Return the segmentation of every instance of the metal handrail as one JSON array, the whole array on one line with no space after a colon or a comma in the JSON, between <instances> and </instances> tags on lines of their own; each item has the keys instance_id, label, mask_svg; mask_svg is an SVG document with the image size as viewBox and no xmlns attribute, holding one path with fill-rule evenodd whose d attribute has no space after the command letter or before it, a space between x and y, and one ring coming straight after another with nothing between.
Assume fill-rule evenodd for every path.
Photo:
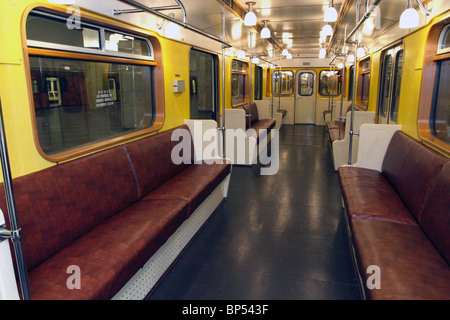
<instances>
[{"instance_id":1,"label":"metal handrail","mask_svg":"<svg viewBox=\"0 0 450 320\"><path fill-rule=\"evenodd\" d=\"M132 6L136 7L144 12L150 13L164 19L179 25L186 29L194 32L221 43L229 48L233 46L224 40L217 37L192 26L187 23L186 12L184 6L180 0L175 1L180 5L173 8L176 9L181 9L183 14L183 23L169 16L159 12L161 7L152 8L145 5L139 2L132 0L118 0ZM132 10L135 12L139 12L140 11ZM131 11L126 13L132 13Z\"/></svg>"}]
</instances>

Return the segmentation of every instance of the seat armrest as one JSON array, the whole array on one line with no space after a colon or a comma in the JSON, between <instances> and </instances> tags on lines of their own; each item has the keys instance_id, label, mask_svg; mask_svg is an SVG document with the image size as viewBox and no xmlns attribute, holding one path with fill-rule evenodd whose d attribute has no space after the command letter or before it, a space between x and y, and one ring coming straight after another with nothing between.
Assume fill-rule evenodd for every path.
<instances>
[{"instance_id":1,"label":"seat armrest","mask_svg":"<svg viewBox=\"0 0 450 320\"><path fill-rule=\"evenodd\" d=\"M246 123L247 119L245 111L242 109L225 109L225 128L228 129L235 129L233 130L241 129L245 131L246 129Z\"/></svg>"},{"instance_id":2,"label":"seat armrest","mask_svg":"<svg viewBox=\"0 0 450 320\"><path fill-rule=\"evenodd\" d=\"M360 126L360 133L359 140L357 162L353 165L357 167L376 170L381 172L384 158L388 147L393 135L396 131L401 130L401 125L366 124Z\"/></svg>"}]
</instances>

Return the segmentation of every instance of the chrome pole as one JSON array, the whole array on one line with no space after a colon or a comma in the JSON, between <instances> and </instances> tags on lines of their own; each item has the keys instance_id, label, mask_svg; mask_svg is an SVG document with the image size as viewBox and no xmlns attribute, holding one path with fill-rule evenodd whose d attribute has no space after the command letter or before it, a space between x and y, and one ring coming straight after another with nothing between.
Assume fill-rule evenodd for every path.
<instances>
[{"instance_id":1,"label":"chrome pole","mask_svg":"<svg viewBox=\"0 0 450 320\"><path fill-rule=\"evenodd\" d=\"M222 144L223 152L223 158L227 157L226 156L226 149L225 145L226 141L225 122L225 51L226 45L224 44L225 42L225 10L223 5L221 6L222 12L221 11L222 17L222 35L223 39L222 48L222 125L221 129L222 133L222 140L223 146Z\"/></svg>"},{"instance_id":2,"label":"chrome pole","mask_svg":"<svg viewBox=\"0 0 450 320\"><path fill-rule=\"evenodd\" d=\"M352 106L350 123L349 150L348 165L352 164L353 139L354 131L354 115L356 99L356 90L357 68L357 52L359 40L358 39L359 34L358 29L359 28L355 28L356 30L354 34L355 34L355 39L354 43L355 47L354 53L355 55L354 70L353 75L353 79ZM356 18L356 22L360 21L360 13L361 1L358 1L357 6Z\"/></svg>"},{"instance_id":3,"label":"chrome pole","mask_svg":"<svg viewBox=\"0 0 450 320\"><path fill-rule=\"evenodd\" d=\"M11 231L10 232L10 238L13 244L16 258L16 262L23 300L30 300L30 296L27 272L26 268L25 259L23 254L22 241L22 234L19 225L16 212L16 207L9 159L4 126L2 106L0 100L0 150L1 162L7 205Z\"/></svg>"}]
</instances>

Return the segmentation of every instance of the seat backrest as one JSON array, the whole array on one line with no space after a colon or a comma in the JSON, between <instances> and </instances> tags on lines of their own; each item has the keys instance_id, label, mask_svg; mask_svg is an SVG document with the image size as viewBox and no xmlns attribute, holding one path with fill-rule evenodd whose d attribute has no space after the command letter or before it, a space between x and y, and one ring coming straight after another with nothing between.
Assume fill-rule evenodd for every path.
<instances>
[{"instance_id":1,"label":"seat backrest","mask_svg":"<svg viewBox=\"0 0 450 320\"><path fill-rule=\"evenodd\" d=\"M184 125L179 127L160 133L126 144L125 146L135 173L140 197L143 197L185 168L194 162L194 155L192 139L190 135L189 127ZM190 155L180 155L180 157L188 156L191 162L178 164L174 163L172 156L172 152L177 145L181 146L179 152L186 151L182 149L182 142L189 143ZM188 134L190 141L177 141L172 141L172 135L175 130L179 130Z\"/></svg>"},{"instance_id":2,"label":"seat backrest","mask_svg":"<svg viewBox=\"0 0 450 320\"><path fill-rule=\"evenodd\" d=\"M419 222L425 232L450 265L450 159L444 165L436 180L435 180L426 200L423 212Z\"/></svg>"},{"instance_id":3,"label":"seat backrest","mask_svg":"<svg viewBox=\"0 0 450 320\"><path fill-rule=\"evenodd\" d=\"M23 249L28 271L105 220L138 200L138 195L134 175L125 150L122 145L114 148L62 164L57 165L41 171L17 178L13 180L13 186L19 226L22 230L23 240ZM0 192L0 205L9 226L5 196L5 192Z\"/></svg>"},{"instance_id":4,"label":"seat backrest","mask_svg":"<svg viewBox=\"0 0 450 320\"><path fill-rule=\"evenodd\" d=\"M420 216L423 210L425 200L426 196L430 189L434 180L444 164L448 159L435 151L410 137L401 131L397 131L393 136L386 153L382 167L382 173L396 190L416 219L420 220Z\"/></svg>"},{"instance_id":5,"label":"seat backrest","mask_svg":"<svg viewBox=\"0 0 450 320\"><path fill-rule=\"evenodd\" d=\"M259 116L257 107L256 103L253 102L250 106L249 104L243 105L243 109L245 110L246 114L246 115L250 115L250 123L252 124L258 121L259 120ZM246 119L246 124L248 130L248 119Z\"/></svg>"}]
</instances>

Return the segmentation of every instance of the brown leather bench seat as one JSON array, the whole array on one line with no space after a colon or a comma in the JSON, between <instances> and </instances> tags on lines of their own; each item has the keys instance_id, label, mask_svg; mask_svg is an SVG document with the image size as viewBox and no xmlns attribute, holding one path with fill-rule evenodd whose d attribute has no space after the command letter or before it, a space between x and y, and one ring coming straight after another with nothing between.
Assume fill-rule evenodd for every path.
<instances>
[{"instance_id":1,"label":"brown leather bench seat","mask_svg":"<svg viewBox=\"0 0 450 320\"><path fill-rule=\"evenodd\" d=\"M368 299L450 299L450 163L449 159L418 142L398 130L392 138L384 159L381 173L375 170L353 167L339 167L338 174L349 228L350 240L352 245L364 295ZM381 274L380 289L371 289L365 284L372 274L367 272L369 266L379 266Z\"/></svg>"},{"instance_id":2,"label":"brown leather bench seat","mask_svg":"<svg viewBox=\"0 0 450 320\"><path fill-rule=\"evenodd\" d=\"M339 132L340 134L340 140L344 139L345 133L345 127L346 123L345 118L344 120L340 122L339 120L330 120L326 121L326 130L327 130L329 134L329 138L331 143L334 141L339 140ZM362 107L356 106L354 111L363 111ZM352 106L350 105L347 110L345 114L346 114L352 110ZM324 111L324 116L331 113L331 111Z\"/></svg>"},{"instance_id":3,"label":"brown leather bench seat","mask_svg":"<svg viewBox=\"0 0 450 320\"><path fill-rule=\"evenodd\" d=\"M171 159L171 150L179 142L170 140L172 130L158 134L14 179L13 183L16 200L18 218L23 234L23 249L29 277L31 299L111 299L166 241L203 201L231 172L231 164L174 164ZM70 275L67 270L69 266L78 266L81 273L81 289L69 290L66 283ZM3 212L7 212L5 197L0 195L0 206ZM188 130L187 125L181 128Z\"/></svg>"},{"instance_id":4,"label":"brown leather bench seat","mask_svg":"<svg viewBox=\"0 0 450 320\"><path fill-rule=\"evenodd\" d=\"M277 111L282 114L282 119L284 119L285 118L287 114L287 110L281 109L277 110Z\"/></svg>"},{"instance_id":5,"label":"brown leather bench seat","mask_svg":"<svg viewBox=\"0 0 450 320\"><path fill-rule=\"evenodd\" d=\"M249 125L249 121L247 118L246 121L246 128L255 130L257 141L259 141L260 133L262 132L259 130L267 130L267 133L269 133L271 129L275 128L276 123L275 119L261 119L260 121L256 103L252 103L249 107L249 105L245 105L242 107L245 111L247 117L250 117L250 126Z\"/></svg>"}]
</instances>

